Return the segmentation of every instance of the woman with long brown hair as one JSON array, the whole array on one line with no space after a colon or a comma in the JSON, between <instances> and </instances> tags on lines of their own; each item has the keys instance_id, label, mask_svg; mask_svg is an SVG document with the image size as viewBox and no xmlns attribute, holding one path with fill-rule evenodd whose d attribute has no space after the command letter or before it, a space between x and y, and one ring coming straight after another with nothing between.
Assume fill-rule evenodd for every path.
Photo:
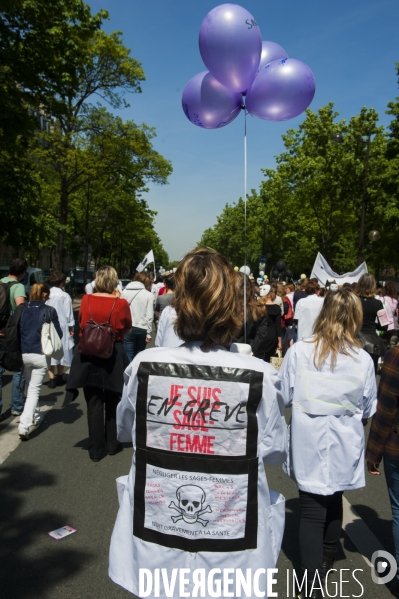
<instances>
[{"instance_id":1,"label":"woman with long brown hair","mask_svg":"<svg viewBox=\"0 0 399 599\"><path fill-rule=\"evenodd\" d=\"M185 568L192 572L198 568L206 575L214 571L216 557L219 566L245 570L249 563L254 573L258 568L274 568L278 556L283 528L283 497L269 491L263 462L279 464L285 459L286 427L279 393L272 384L277 375L271 366L250 356L227 351L240 325L236 278L226 258L209 249L199 248L188 253L180 262L175 275L176 334L186 343L178 348L153 348L139 354L126 370L123 398L117 410L119 440L132 442L135 450L130 475L118 479L119 511L111 541L109 574L112 580L137 596L144 596L139 576L145 568L152 575L162 570L159 592L150 592L151 596L178 596L178 590L166 590L167 581L172 582L176 569ZM260 593L266 594L266 575L259 578ZM195 580L188 578L187 589L191 596L195 586ZM278 524L274 516L278 512L282 517Z\"/></svg>"},{"instance_id":2,"label":"woman with long brown hair","mask_svg":"<svg viewBox=\"0 0 399 599\"><path fill-rule=\"evenodd\" d=\"M242 324L240 331L234 341L237 343L245 343L251 346L253 355L258 358L263 359L266 347L267 331L268 331L267 316L265 306L256 300L253 285L246 274L240 272L235 274L237 287L239 307L238 316L239 320ZM246 290L246 309L244 312L244 287ZM244 319L246 319L245 328L244 325Z\"/></svg>"},{"instance_id":3,"label":"woman with long brown hair","mask_svg":"<svg viewBox=\"0 0 399 599\"><path fill-rule=\"evenodd\" d=\"M328 292L314 327L314 335L309 339L298 342L288 350L279 373L278 388L282 389L287 407L292 406L289 458L285 466L286 473L298 484L301 510L299 538L302 571L307 573L306 591L301 595L316 598L323 597L320 581L332 567L342 526L342 496L344 491L365 487L364 462L364 436L362 420L374 415L377 405L375 376L372 359L362 348L358 336L362 323L362 313L360 300L353 292L347 289Z\"/></svg>"}]
</instances>

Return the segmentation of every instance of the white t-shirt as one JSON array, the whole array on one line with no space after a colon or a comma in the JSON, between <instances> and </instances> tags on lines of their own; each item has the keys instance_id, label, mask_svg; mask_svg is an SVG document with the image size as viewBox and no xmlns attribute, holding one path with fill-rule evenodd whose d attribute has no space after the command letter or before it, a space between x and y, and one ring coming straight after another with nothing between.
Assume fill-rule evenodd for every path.
<instances>
[{"instance_id":1,"label":"white t-shirt","mask_svg":"<svg viewBox=\"0 0 399 599\"><path fill-rule=\"evenodd\" d=\"M365 486L364 464L364 429L361 419L370 417L375 413L377 404L377 389L373 362L369 354L362 349L356 348L352 351L354 357L338 354L335 369L331 371L329 358L319 371L313 363L315 344L308 341L298 342L288 350L278 374L277 389L282 392L287 407L292 406L292 412L289 437L289 456L283 470L297 483L299 490L322 495L330 495L336 492L360 488Z\"/></svg>"},{"instance_id":2,"label":"white t-shirt","mask_svg":"<svg viewBox=\"0 0 399 599\"><path fill-rule=\"evenodd\" d=\"M324 299L319 297L315 294L313 294L299 300L296 305L295 310L294 319L298 319L298 342L307 339L313 335L313 327L323 305Z\"/></svg>"}]
</instances>

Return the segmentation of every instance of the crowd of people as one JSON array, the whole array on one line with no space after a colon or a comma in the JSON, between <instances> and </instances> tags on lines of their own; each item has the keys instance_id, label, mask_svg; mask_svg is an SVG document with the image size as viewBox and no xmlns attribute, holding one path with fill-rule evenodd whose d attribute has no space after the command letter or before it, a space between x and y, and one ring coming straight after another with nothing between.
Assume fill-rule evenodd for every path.
<instances>
[{"instance_id":1,"label":"crowd of people","mask_svg":"<svg viewBox=\"0 0 399 599\"><path fill-rule=\"evenodd\" d=\"M202 568L209 572L215 565L227 563L236 568L272 568L276 565L284 529L284 497L269 489L263 464L281 465L298 487L300 503L299 543L304 581L299 597L323 597L323 581L334 564L342 523L342 493L365 486L365 457L369 474L378 476L382 460L392 509L395 545L399 564L399 397L398 296L395 284L388 282L379 289L372 274L363 274L356 283L339 285L334 280L322 288L317 280L303 277L299 282L264 280L258 286L243 273L236 272L221 254L201 247L186 254L175 273L166 273L159 283L150 272L137 273L123 291L120 287L117 272L110 266L101 267L82 300L79 312L79 343L73 348L74 319L70 297L63 291L64 275L52 272L49 287L42 283L33 285L28 302L20 282L27 269L25 260L15 260L4 283L8 291L10 321L18 320L22 369L13 373L12 414L19 417L20 440L28 440L30 427L40 424L39 394L47 372L50 388L66 384L66 405L82 391L87 404L90 460L97 462L122 450L124 442L133 442L134 452L130 475L118 479L119 511L111 541L109 574L113 581L139 596L139 568ZM43 322L54 328L63 345L63 358L55 358L42 352ZM399 598L399 574L388 588ZM269 363L277 353L283 360L278 371ZM367 445L364 436L364 424L373 417ZM155 347L143 352L153 335L155 321ZM287 428L284 409L291 408L291 419ZM377 394L376 374L381 376ZM63 368L71 368L67 380Z\"/></svg>"}]
</instances>

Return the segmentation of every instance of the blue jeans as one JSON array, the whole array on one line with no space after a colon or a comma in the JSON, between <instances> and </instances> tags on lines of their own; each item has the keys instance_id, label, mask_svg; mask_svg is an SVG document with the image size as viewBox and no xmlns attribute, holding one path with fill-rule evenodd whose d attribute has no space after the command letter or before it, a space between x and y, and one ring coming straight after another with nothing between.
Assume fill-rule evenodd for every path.
<instances>
[{"instance_id":1,"label":"blue jeans","mask_svg":"<svg viewBox=\"0 0 399 599\"><path fill-rule=\"evenodd\" d=\"M24 407L25 401L25 397L23 391L25 384L25 380L20 370L13 373L12 383L11 400L11 411L14 412L22 413ZM4 369L0 366L0 415L2 412L3 405L2 396L2 376Z\"/></svg>"},{"instance_id":2,"label":"blue jeans","mask_svg":"<svg viewBox=\"0 0 399 599\"><path fill-rule=\"evenodd\" d=\"M136 355L145 349L146 345L146 331L142 330L144 331L141 333L132 332L124 336L124 344L125 350L130 362L133 360ZM136 329L136 331L142 329Z\"/></svg>"},{"instance_id":3,"label":"blue jeans","mask_svg":"<svg viewBox=\"0 0 399 599\"><path fill-rule=\"evenodd\" d=\"M384 456L384 471L391 505L393 524L393 534L395 546L395 555L398 566L398 574L397 578L399 581L399 460L392 460Z\"/></svg>"}]
</instances>

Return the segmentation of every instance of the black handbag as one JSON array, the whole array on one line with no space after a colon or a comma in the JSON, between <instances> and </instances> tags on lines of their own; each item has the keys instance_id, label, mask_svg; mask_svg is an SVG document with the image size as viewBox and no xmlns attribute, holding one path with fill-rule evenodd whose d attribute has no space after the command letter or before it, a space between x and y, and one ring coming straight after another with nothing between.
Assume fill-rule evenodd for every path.
<instances>
[{"instance_id":1,"label":"black handbag","mask_svg":"<svg viewBox=\"0 0 399 599\"><path fill-rule=\"evenodd\" d=\"M362 344L363 348L367 353L372 354L379 356L385 353L382 349L383 342L380 338L376 333L359 333L359 337Z\"/></svg>"},{"instance_id":2,"label":"black handbag","mask_svg":"<svg viewBox=\"0 0 399 599\"><path fill-rule=\"evenodd\" d=\"M89 295L88 303L90 315L90 320L87 321L82 330L82 335L79 342L78 351L83 355L105 359L110 358L113 352L115 340L115 333L110 323L110 319L118 298L116 298L109 314L107 322L103 323L97 323L93 320L90 303L91 298Z\"/></svg>"}]
</instances>

